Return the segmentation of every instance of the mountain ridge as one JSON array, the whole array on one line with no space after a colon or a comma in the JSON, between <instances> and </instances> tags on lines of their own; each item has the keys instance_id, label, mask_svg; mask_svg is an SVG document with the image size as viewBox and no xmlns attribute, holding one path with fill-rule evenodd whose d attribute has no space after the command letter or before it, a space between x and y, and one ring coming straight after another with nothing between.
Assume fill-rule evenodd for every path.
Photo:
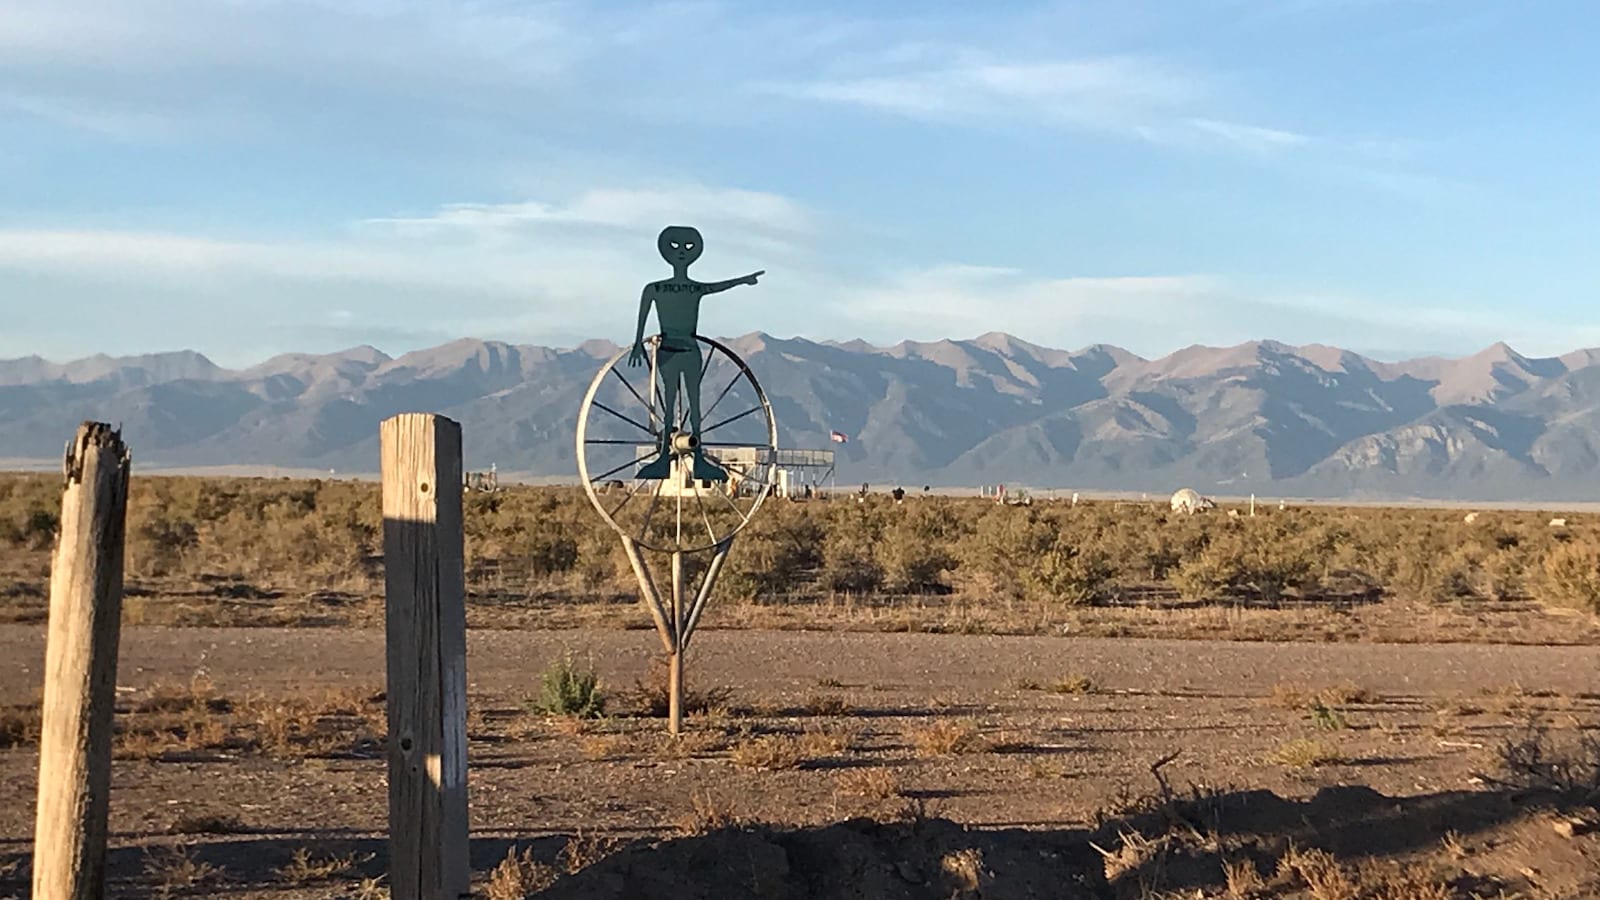
<instances>
[{"instance_id":1,"label":"mountain ridge","mask_svg":"<svg viewBox=\"0 0 1600 900\"><path fill-rule=\"evenodd\" d=\"M751 333L721 340L745 358L774 402L782 446L836 448L839 481L950 484L1010 482L1123 490L1169 490L1179 485L1311 496L1407 496L1489 500L1600 497L1600 379L1600 347L1550 357L1527 357L1501 341L1469 356L1382 361L1334 346L1257 340L1226 347L1192 345L1151 360L1106 343L1062 351L997 331L962 340L904 341L886 346ZM573 430L578 404L600 364L621 347L604 339L564 348L464 338L392 357L367 344L328 354L286 353L240 369L224 368L194 350L54 362L35 356L0 361L0 458L39 458L59 453L60 441L82 419L117 421L144 462L164 465L262 465L369 470L376 464L376 423L397 412L423 409L447 414L463 423L468 465L548 476L575 474ZM829 444L833 429L852 436L849 444Z\"/></svg>"}]
</instances>

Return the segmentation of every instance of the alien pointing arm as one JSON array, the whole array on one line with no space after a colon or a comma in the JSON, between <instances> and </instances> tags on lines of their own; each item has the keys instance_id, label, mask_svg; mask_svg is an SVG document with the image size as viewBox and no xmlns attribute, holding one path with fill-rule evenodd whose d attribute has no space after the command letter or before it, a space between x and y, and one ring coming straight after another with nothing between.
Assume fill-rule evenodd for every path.
<instances>
[{"instance_id":1,"label":"alien pointing arm","mask_svg":"<svg viewBox=\"0 0 1600 900\"><path fill-rule=\"evenodd\" d=\"M764 274L764 270L760 270L749 275L724 281L704 284L701 290L701 294L718 293L740 285L756 285L758 277Z\"/></svg>"}]
</instances>

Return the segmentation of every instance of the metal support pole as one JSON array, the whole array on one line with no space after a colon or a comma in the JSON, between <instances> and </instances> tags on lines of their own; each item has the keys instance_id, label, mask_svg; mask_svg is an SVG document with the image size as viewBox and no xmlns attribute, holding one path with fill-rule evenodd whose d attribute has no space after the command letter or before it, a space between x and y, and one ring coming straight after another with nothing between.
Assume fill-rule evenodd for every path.
<instances>
[{"instance_id":1,"label":"metal support pole","mask_svg":"<svg viewBox=\"0 0 1600 900\"><path fill-rule=\"evenodd\" d=\"M671 618L674 624L674 639L669 660L669 732L675 736L681 734L683 717L683 693L684 617L683 598L685 590L682 551L674 551L671 556L672 600Z\"/></svg>"}]
</instances>

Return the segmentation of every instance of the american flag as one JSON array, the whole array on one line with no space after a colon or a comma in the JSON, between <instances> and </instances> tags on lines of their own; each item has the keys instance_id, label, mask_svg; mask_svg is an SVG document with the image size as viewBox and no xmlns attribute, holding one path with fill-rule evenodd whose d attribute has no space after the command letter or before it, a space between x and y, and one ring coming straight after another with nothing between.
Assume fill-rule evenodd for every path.
<instances>
[{"instance_id":1,"label":"american flag","mask_svg":"<svg viewBox=\"0 0 1600 900\"><path fill-rule=\"evenodd\" d=\"M843 443L848 442L849 438L846 434L836 430L830 432L830 440L837 443Z\"/></svg>"}]
</instances>

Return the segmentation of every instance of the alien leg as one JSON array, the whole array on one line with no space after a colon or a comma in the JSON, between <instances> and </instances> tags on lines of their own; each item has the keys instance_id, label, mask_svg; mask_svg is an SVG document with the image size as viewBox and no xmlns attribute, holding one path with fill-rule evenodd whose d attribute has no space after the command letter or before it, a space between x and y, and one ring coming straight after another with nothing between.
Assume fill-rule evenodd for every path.
<instances>
[{"instance_id":1,"label":"alien leg","mask_svg":"<svg viewBox=\"0 0 1600 900\"><path fill-rule=\"evenodd\" d=\"M639 470L638 477L644 479L665 479L671 475L671 444L673 435L679 374L674 358L677 354L658 349L658 363L663 389L662 427L658 442L658 455Z\"/></svg>"},{"instance_id":2,"label":"alien leg","mask_svg":"<svg viewBox=\"0 0 1600 900\"><path fill-rule=\"evenodd\" d=\"M703 440L701 433L702 422L700 404L703 361L697 349L684 372L691 432L698 440ZM697 445L694 451L693 474L696 479L715 481L726 481L728 477L727 471L706 457L702 446Z\"/></svg>"}]
</instances>

